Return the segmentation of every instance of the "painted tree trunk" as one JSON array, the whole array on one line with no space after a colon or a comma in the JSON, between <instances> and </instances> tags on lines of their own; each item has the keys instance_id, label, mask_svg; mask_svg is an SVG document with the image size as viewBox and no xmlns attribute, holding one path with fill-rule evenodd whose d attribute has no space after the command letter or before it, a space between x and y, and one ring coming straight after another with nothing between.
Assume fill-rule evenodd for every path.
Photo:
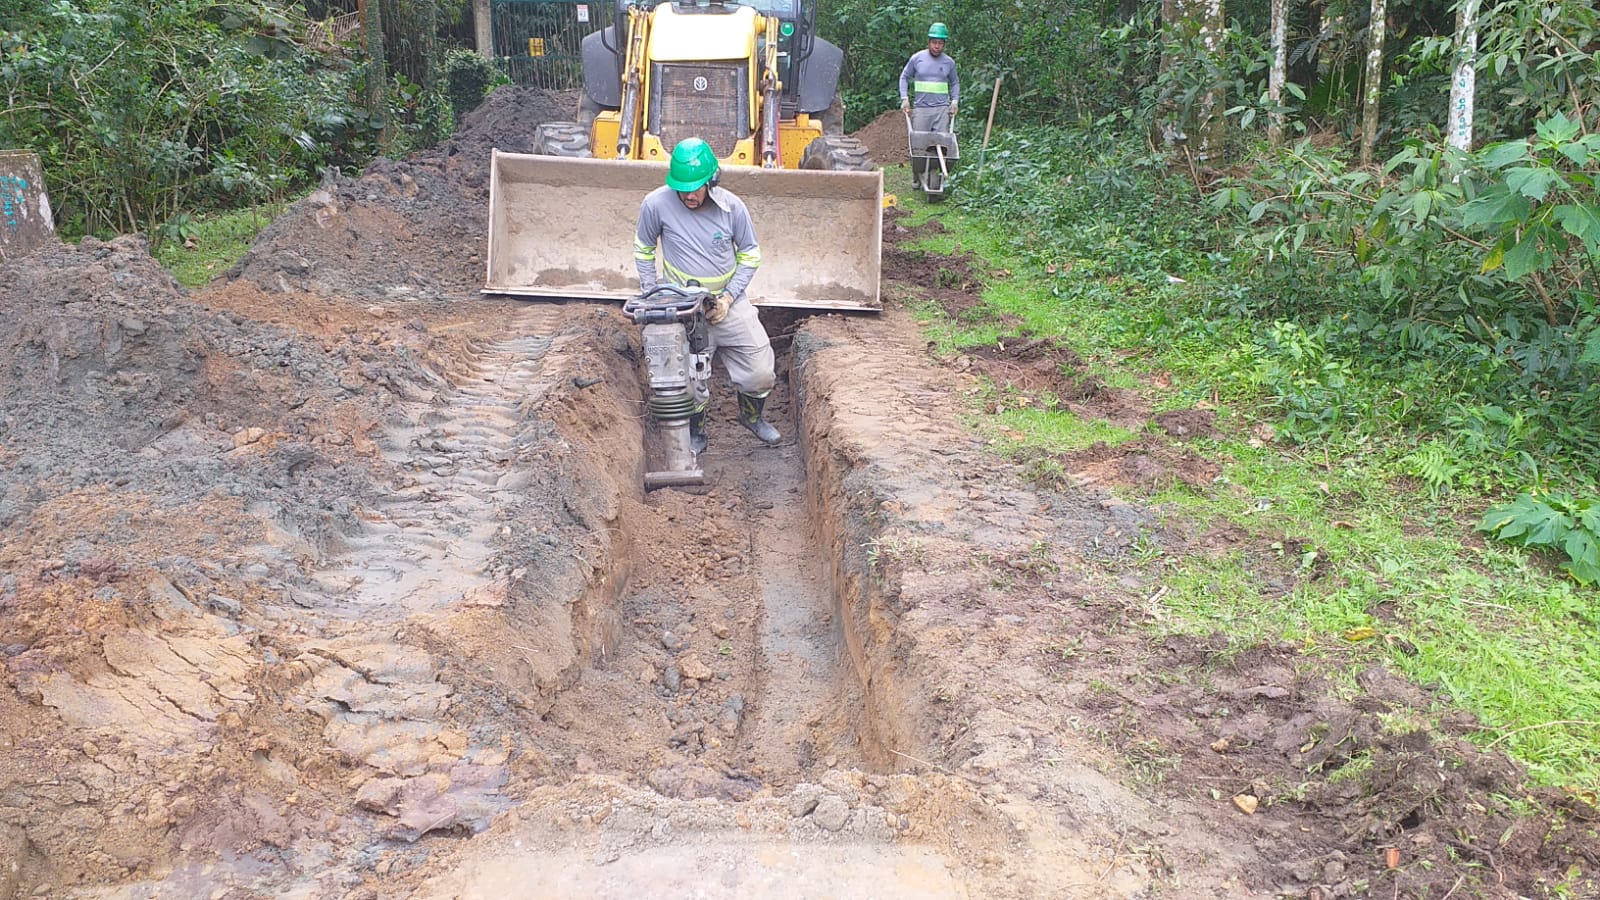
<instances>
[{"instance_id":1,"label":"painted tree trunk","mask_svg":"<svg viewBox=\"0 0 1600 900\"><path fill-rule=\"evenodd\" d=\"M1282 110L1282 102L1287 66L1287 0L1270 0L1272 62L1269 71L1268 99L1272 106L1268 126L1268 139L1274 145L1282 144L1284 116Z\"/></svg>"},{"instance_id":2,"label":"painted tree trunk","mask_svg":"<svg viewBox=\"0 0 1600 900\"><path fill-rule=\"evenodd\" d=\"M474 39L477 52L485 58L492 59L494 55L491 20L490 0L473 0Z\"/></svg>"},{"instance_id":3,"label":"painted tree trunk","mask_svg":"<svg viewBox=\"0 0 1600 900\"><path fill-rule=\"evenodd\" d=\"M1206 158L1214 157L1223 149L1225 120L1221 112L1226 106L1225 89L1219 85L1204 95L1198 117L1200 133L1200 152ZM1205 51L1212 59L1211 69L1215 71L1221 68L1219 60L1226 35L1227 24L1225 19L1223 0L1198 0L1202 42Z\"/></svg>"},{"instance_id":4,"label":"painted tree trunk","mask_svg":"<svg viewBox=\"0 0 1600 900\"><path fill-rule=\"evenodd\" d=\"M1462 150L1470 150L1472 145L1475 96L1475 69L1477 53L1479 0L1463 0L1457 12L1457 25L1455 38L1456 58L1450 97L1447 139L1450 145Z\"/></svg>"},{"instance_id":5,"label":"painted tree trunk","mask_svg":"<svg viewBox=\"0 0 1600 900\"><path fill-rule=\"evenodd\" d=\"M1362 165L1372 165L1378 128L1383 70L1383 59L1386 24L1386 0L1371 0L1371 13L1364 80L1361 155Z\"/></svg>"}]
</instances>

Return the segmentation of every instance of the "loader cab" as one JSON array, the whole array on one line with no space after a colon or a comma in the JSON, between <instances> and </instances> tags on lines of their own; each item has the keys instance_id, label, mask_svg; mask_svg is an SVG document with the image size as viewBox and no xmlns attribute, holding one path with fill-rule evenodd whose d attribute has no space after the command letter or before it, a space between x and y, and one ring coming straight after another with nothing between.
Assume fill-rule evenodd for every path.
<instances>
[{"instance_id":1,"label":"loader cab","mask_svg":"<svg viewBox=\"0 0 1600 900\"><path fill-rule=\"evenodd\" d=\"M694 136L705 140L724 163L747 165L755 164L754 147L748 139L755 127L758 47L757 11L744 5L674 3L657 7L651 14L644 113L644 159L665 159L677 142Z\"/></svg>"},{"instance_id":2,"label":"loader cab","mask_svg":"<svg viewBox=\"0 0 1600 900\"><path fill-rule=\"evenodd\" d=\"M579 118L597 158L618 158L626 148L628 158L664 160L676 142L686 137L704 138L726 165L760 165L762 149L751 138L763 129L763 74L769 33L775 35L775 67L780 88L776 106L784 167L797 166L801 151L817 133L841 133L843 115L837 92L843 51L814 35L815 4L809 0L619 0L613 8L615 22L583 40L584 93ZM636 63L638 89L630 93L630 52ZM813 123L798 130L792 127L803 114ZM636 12L631 21L648 23L630 30L630 10ZM777 25L771 32L764 25L771 20Z\"/></svg>"}]
</instances>

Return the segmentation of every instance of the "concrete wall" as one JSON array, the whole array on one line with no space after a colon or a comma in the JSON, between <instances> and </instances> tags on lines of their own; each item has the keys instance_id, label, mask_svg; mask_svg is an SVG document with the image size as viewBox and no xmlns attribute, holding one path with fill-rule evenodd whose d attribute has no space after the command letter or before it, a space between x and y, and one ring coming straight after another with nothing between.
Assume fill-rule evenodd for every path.
<instances>
[{"instance_id":1,"label":"concrete wall","mask_svg":"<svg viewBox=\"0 0 1600 900\"><path fill-rule=\"evenodd\" d=\"M20 257L55 238L51 208L47 197L39 157L30 151L0 150L0 262Z\"/></svg>"}]
</instances>

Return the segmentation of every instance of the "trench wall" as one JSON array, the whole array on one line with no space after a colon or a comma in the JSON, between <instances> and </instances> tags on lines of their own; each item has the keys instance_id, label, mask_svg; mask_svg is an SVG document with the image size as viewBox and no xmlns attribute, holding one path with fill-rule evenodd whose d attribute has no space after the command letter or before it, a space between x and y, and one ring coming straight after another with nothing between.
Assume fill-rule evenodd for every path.
<instances>
[{"instance_id":1,"label":"trench wall","mask_svg":"<svg viewBox=\"0 0 1600 900\"><path fill-rule=\"evenodd\" d=\"M894 514L894 502L883 492L880 472L851 416L841 415L841 405L853 405L862 399L832 362L858 359L866 347L852 341L842 341L808 325L795 334L790 364L806 477L806 500L831 579L842 640L851 666L860 684L864 707L858 724L871 762L891 768L904 766L907 757L928 759L934 751L932 710L928 691L913 667L912 646L899 628L904 609L899 576L880 551L882 535Z\"/></svg>"}]
</instances>

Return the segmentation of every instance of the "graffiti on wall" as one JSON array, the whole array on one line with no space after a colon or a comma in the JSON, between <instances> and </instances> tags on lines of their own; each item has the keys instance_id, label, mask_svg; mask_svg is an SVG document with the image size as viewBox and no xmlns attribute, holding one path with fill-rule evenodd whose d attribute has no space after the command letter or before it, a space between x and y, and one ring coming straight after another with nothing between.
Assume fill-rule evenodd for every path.
<instances>
[{"instance_id":1,"label":"graffiti on wall","mask_svg":"<svg viewBox=\"0 0 1600 900\"><path fill-rule=\"evenodd\" d=\"M26 193L29 183L26 178L17 176L0 174L0 220L9 228L15 229L20 226L21 222L27 219L29 214Z\"/></svg>"},{"instance_id":2,"label":"graffiti on wall","mask_svg":"<svg viewBox=\"0 0 1600 900\"><path fill-rule=\"evenodd\" d=\"M38 156L26 151L0 150L0 260L15 258L52 239L53 231L53 217L41 175Z\"/></svg>"}]
</instances>

